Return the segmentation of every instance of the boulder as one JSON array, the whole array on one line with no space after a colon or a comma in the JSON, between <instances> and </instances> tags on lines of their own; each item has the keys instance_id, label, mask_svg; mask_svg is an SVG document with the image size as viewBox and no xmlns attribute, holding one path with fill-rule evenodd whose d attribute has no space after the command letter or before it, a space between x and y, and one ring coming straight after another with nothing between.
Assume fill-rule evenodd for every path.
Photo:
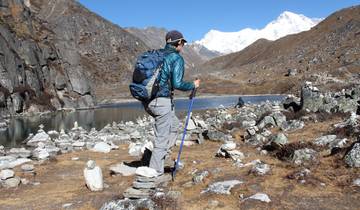
<instances>
[{"instance_id":1,"label":"boulder","mask_svg":"<svg viewBox=\"0 0 360 210\"><path fill-rule=\"evenodd\" d=\"M155 204L151 199L147 198L142 198L144 199L124 199L120 200L110 201L102 205L103 206L99 209L102 210L131 210L144 209L153 210L157 209Z\"/></svg>"},{"instance_id":2,"label":"boulder","mask_svg":"<svg viewBox=\"0 0 360 210\"><path fill-rule=\"evenodd\" d=\"M295 150L292 158L292 162L296 164L297 165L308 165L313 163L317 161L317 155L318 155L316 151L312 149L306 148L303 149Z\"/></svg>"},{"instance_id":3,"label":"boulder","mask_svg":"<svg viewBox=\"0 0 360 210\"><path fill-rule=\"evenodd\" d=\"M277 134L271 138L271 145L275 147L276 148L280 148L286 144L288 143L288 139L284 133L279 133Z\"/></svg>"},{"instance_id":4,"label":"boulder","mask_svg":"<svg viewBox=\"0 0 360 210\"><path fill-rule=\"evenodd\" d=\"M253 164L252 170L251 168L250 172L256 175L261 176L265 175L270 172L270 168L271 169L269 165L261 162L257 162L254 166Z\"/></svg>"},{"instance_id":5,"label":"boulder","mask_svg":"<svg viewBox=\"0 0 360 210\"><path fill-rule=\"evenodd\" d=\"M193 176L192 180L194 184L198 184L203 182L206 177L209 176L209 172L207 171L201 171L203 172L199 172L194 175Z\"/></svg>"},{"instance_id":6,"label":"boulder","mask_svg":"<svg viewBox=\"0 0 360 210\"><path fill-rule=\"evenodd\" d=\"M243 200L254 199L252 200L257 200L268 203L271 202L271 201L268 195L263 193L257 193Z\"/></svg>"},{"instance_id":7,"label":"boulder","mask_svg":"<svg viewBox=\"0 0 360 210\"><path fill-rule=\"evenodd\" d=\"M111 146L108 144L104 142L98 142L100 143L96 143L94 147L91 150L95 152L109 153L111 150Z\"/></svg>"},{"instance_id":8,"label":"boulder","mask_svg":"<svg viewBox=\"0 0 360 210\"><path fill-rule=\"evenodd\" d=\"M111 172L116 174L120 174L124 176L131 176L135 174L137 168L128 166L123 163L119 163L121 164L118 164L110 166L110 170Z\"/></svg>"},{"instance_id":9,"label":"boulder","mask_svg":"<svg viewBox=\"0 0 360 210\"><path fill-rule=\"evenodd\" d=\"M19 157L23 158L27 158L31 156L31 151L24 148L11 148L7 153L7 155L9 155L13 156L17 158Z\"/></svg>"},{"instance_id":10,"label":"boulder","mask_svg":"<svg viewBox=\"0 0 360 210\"><path fill-rule=\"evenodd\" d=\"M20 184L21 180L19 177L15 177L7 179L2 183L5 188L12 188L16 187Z\"/></svg>"},{"instance_id":11,"label":"boulder","mask_svg":"<svg viewBox=\"0 0 360 210\"><path fill-rule=\"evenodd\" d=\"M359 168L360 166L360 143L355 143L350 151L346 154L345 159L346 164L351 167L354 167Z\"/></svg>"},{"instance_id":12,"label":"boulder","mask_svg":"<svg viewBox=\"0 0 360 210\"><path fill-rule=\"evenodd\" d=\"M0 175L0 179L2 180L6 180L6 179L14 177L15 174L13 170L7 169L3 170L1 170Z\"/></svg>"},{"instance_id":13,"label":"boulder","mask_svg":"<svg viewBox=\"0 0 360 210\"><path fill-rule=\"evenodd\" d=\"M222 194L229 195L231 194L230 190L235 186L243 183L242 181L236 180L226 180L228 181L217 182L210 184L207 189L204 190L200 193L209 193Z\"/></svg>"},{"instance_id":14,"label":"boulder","mask_svg":"<svg viewBox=\"0 0 360 210\"><path fill-rule=\"evenodd\" d=\"M317 112L324 103L323 98L323 96L318 89L319 88L314 87L311 82L305 82L301 89L301 105L302 109L311 111L312 112Z\"/></svg>"}]
</instances>

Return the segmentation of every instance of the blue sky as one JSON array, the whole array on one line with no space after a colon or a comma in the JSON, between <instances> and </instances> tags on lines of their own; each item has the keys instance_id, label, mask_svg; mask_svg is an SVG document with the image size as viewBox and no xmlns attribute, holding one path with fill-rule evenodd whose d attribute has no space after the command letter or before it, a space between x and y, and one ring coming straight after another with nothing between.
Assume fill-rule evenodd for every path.
<instances>
[{"instance_id":1,"label":"blue sky","mask_svg":"<svg viewBox=\"0 0 360 210\"><path fill-rule=\"evenodd\" d=\"M284 11L289 11L307 16L313 18L323 18L340 9L355 5L359 5L359 0L260 0L252 0L248 1L236 0L147 0L78 0L84 6L108 20L122 27L131 27L144 28L150 26L162 27L169 30L174 29L180 30L190 42L201 39L210 29L214 29L226 32L231 32L238 31L246 27L262 29L266 24L275 19Z\"/></svg>"}]
</instances>

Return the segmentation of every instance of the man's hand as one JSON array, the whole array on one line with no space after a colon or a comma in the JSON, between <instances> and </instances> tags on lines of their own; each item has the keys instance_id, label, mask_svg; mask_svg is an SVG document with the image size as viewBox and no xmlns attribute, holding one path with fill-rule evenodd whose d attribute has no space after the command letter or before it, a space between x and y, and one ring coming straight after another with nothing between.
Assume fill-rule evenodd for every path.
<instances>
[{"instance_id":1,"label":"man's hand","mask_svg":"<svg viewBox=\"0 0 360 210\"><path fill-rule=\"evenodd\" d=\"M194 79L194 84L195 88L198 88L200 84L200 79L196 79L195 81Z\"/></svg>"}]
</instances>

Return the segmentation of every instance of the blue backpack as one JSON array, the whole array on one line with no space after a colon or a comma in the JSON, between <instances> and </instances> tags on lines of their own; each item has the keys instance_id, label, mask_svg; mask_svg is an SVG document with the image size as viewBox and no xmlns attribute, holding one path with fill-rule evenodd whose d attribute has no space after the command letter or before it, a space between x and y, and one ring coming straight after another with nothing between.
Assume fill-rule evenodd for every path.
<instances>
[{"instance_id":1,"label":"blue backpack","mask_svg":"<svg viewBox=\"0 0 360 210\"><path fill-rule=\"evenodd\" d=\"M156 95L159 90L159 76L162 69L165 56L169 54L166 50L162 49L157 50L151 50L143 53L138 57L136 62L135 67L133 74L133 80L131 84L130 82L129 88L132 96L137 99L144 102L152 100Z\"/></svg>"}]
</instances>

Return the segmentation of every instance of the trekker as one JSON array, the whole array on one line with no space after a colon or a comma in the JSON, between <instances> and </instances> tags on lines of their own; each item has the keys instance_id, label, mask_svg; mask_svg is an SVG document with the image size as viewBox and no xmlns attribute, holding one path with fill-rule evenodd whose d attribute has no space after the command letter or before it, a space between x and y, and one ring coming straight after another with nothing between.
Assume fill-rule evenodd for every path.
<instances>
[{"instance_id":1,"label":"trekker","mask_svg":"<svg viewBox=\"0 0 360 210\"><path fill-rule=\"evenodd\" d=\"M160 73L159 80L159 89L154 99L147 103L143 103L144 107L148 114L155 118L155 123L154 127L155 139L154 146L150 160L149 167L154 169L158 172L158 176L164 174L164 166L165 158L168 154L171 148L175 145L178 134L179 125L179 121L175 114L173 99L173 92L175 88L182 91L188 91L198 87L201 81L198 79L192 82L183 81L184 71L184 59L180 54L186 41L183 36L179 31L173 30L167 33L165 37L166 43L165 49L169 52L164 59L163 67Z\"/></svg>"}]
</instances>

